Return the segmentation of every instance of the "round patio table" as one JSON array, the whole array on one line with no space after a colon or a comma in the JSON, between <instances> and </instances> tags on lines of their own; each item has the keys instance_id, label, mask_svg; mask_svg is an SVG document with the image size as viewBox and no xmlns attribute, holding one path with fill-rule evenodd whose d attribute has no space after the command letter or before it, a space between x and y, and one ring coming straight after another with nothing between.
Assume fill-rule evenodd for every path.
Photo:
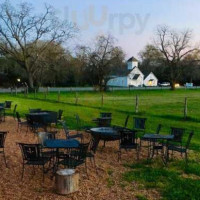
<instances>
[{"instance_id":1,"label":"round patio table","mask_svg":"<svg viewBox=\"0 0 200 200\"><path fill-rule=\"evenodd\" d=\"M118 140L120 139L120 135L118 131L115 129L111 127L99 127L95 128L91 128L90 131L91 134L94 138L98 138L99 140L110 141Z\"/></svg>"}]
</instances>

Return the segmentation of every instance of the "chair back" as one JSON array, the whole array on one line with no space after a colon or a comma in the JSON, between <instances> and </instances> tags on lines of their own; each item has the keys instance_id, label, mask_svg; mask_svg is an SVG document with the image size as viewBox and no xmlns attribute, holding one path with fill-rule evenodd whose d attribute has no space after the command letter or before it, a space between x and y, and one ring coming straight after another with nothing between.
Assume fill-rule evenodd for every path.
<instances>
[{"instance_id":1,"label":"chair back","mask_svg":"<svg viewBox=\"0 0 200 200\"><path fill-rule=\"evenodd\" d=\"M156 134L159 134L162 127L162 124L158 124L156 131Z\"/></svg>"},{"instance_id":2,"label":"chair back","mask_svg":"<svg viewBox=\"0 0 200 200\"><path fill-rule=\"evenodd\" d=\"M194 134L194 131L191 131L189 134L186 144L186 149L188 149L191 142L191 140Z\"/></svg>"},{"instance_id":3,"label":"chair back","mask_svg":"<svg viewBox=\"0 0 200 200\"><path fill-rule=\"evenodd\" d=\"M126 128L128 124L128 122L130 115L126 115L128 116L126 117L124 127Z\"/></svg>"},{"instance_id":4,"label":"chair back","mask_svg":"<svg viewBox=\"0 0 200 200\"><path fill-rule=\"evenodd\" d=\"M16 113L17 105L16 103L13 110L13 114L15 114Z\"/></svg>"},{"instance_id":5,"label":"chair back","mask_svg":"<svg viewBox=\"0 0 200 200\"><path fill-rule=\"evenodd\" d=\"M29 112L32 113L37 113L41 112L41 109L39 108L35 108L37 109L29 109Z\"/></svg>"},{"instance_id":6,"label":"chair back","mask_svg":"<svg viewBox=\"0 0 200 200\"><path fill-rule=\"evenodd\" d=\"M100 140L96 138L92 137L91 141L90 139L89 149L91 152L95 154Z\"/></svg>"},{"instance_id":7,"label":"chair back","mask_svg":"<svg viewBox=\"0 0 200 200\"><path fill-rule=\"evenodd\" d=\"M143 118L133 117L134 121L134 129L143 130L144 132L145 128L145 124L147 119L145 118Z\"/></svg>"},{"instance_id":8,"label":"chair back","mask_svg":"<svg viewBox=\"0 0 200 200\"><path fill-rule=\"evenodd\" d=\"M63 110L59 109L58 112L58 118L56 119L61 120L62 118Z\"/></svg>"},{"instance_id":9,"label":"chair back","mask_svg":"<svg viewBox=\"0 0 200 200\"><path fill-rule=\"evenodd\" d=\"M78 152L78 160L80 161L84 161L86 159L89 145L89 143L83 143L79 145Z\"/></svg>"},{"instance_id":10,"label":"chair back","mask_svg":"<svg viewBox=\"0 0 200 200\"><path fill-rule=\"evenodd\" d=\"M112 117L112 113L102 112L100 114L100 118L109 117L111 118Z\"/></svg>"},{"instance_id":11,"label":"chair back","mask_svg":"<svg viewBox=\"0 0 200 200\"><path fill-rule=\"evenodd\" d=\"M0 107L5 107L5 103L0 103Z\"/></svg>"},{"instance_id":12,"label":"chair back","mask_svg":"<svg viewBox=\"0 0 200 200\"><path fill-rule=\"evenodd\" d=\"M23 159L23 160L28 161L36 161L40 159L41 157L40 144L29 144L19 143L20 148L22 153Z\"/></svg>"},{"instance_id":13,"label":"chair back","mask_svg":"<svg viewBox=\"0 0 200 200\"><path fill-rule=\"evenodd\" d=\"M21 118L19 112L16 112L16 117L19 124L21 122Z\"/></svg>"},{"instance_id":14,"label":"chair back","mask_svg":"<svg viewBox=\"0 0 200 200\"><path fill-rule=\"evenodd\" d=\"M12 101L5 101L5 108L10 109L11 107Z\"/></svg>"},{"instance_id":15,"label":"chair back","mask_svg":"<svg viewBox=\"0 0 200 200\"><path fill-rule=\"evenodd\" d=\"M4 148L5 141L7 133L6 131L0 131L0 148Z\"/></svg>"},{"instance_id":16,"label":"chair back","mask_svg":"<svg viewBox=\"0 0 200 200\"><path fill-rule=\"evenodd\" d=\"M182 142L183 135L185 131L185 130L186 129L182 128L171 127L171 134L175 136L174 137L173 141L178 142Z\"/></svg>"},{"instance_id":17,"label":"chair back","mask_svg":"<svg viewBox=\"0 0 200 200\"><path fill-rule=\"evenodd\" d=\"M75 114L76 124L77 127L75 128L78 130L82 129L81 128L81 122L80 118L78 114Z\"/></svg>"},{"instance_id":18,"label":"chair back","mask_svg":"<svg viewBox=\"0 0 200 200\"><path fill-rule=\"evenodd\" d=\"M66 136L66 139L68 139L69 134L69 130L66 124L66 122L62 121L61 123Z\"/></svg>"},{"instance_id":19,"label":"chair back","mask_svg":"<svg viewBox=\"0 0 200 200\"><path fill-rule=\"evenodd\" d=\"M128 129L123 129L119 131L120 133L120 146L128 146L135 145L137 143L136 140L136 136L135 131Z\"/></svg>"},{"instance_id":20,"label":"chair back","mask_svg":"<svg viewBox=\"0 0 200 200\"><path fill-rule=\"evenodd\" d=\"M38 132L38 143L42 145L43 146L45 146L45 140L50 139L55 139L55 136L56 132Z\"/></svg>"}]
</instances>

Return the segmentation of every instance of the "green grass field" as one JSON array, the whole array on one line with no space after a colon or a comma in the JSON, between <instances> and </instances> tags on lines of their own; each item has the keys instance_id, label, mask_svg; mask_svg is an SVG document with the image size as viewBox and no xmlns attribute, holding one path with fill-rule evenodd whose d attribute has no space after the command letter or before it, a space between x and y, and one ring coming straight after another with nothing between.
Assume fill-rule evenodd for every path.
<instances>
[{"instance_id":1,"label":"green grass field","mask_svg":"<svg viewBox=\"0 0 200 200\"><path fill-rule=\"evenodd\" d=\"M164 125L163 133L168 133L170 126L181 127L187 128L189 130L194 129L195 134L192 145L196 150L200 150L200 129L200 90L186 90L181 90L173 91L159 90L131 91L117 91L104 93L104 103L102 107L102 94L97 92L81 92L77 93L78 99L77 105L75 104L76 100L76 93L72 92L64 92L60 94L60 102L58 102L58 93L50 93L45 97L45 93L38 93L35 99L34 94L29 94L26 98L23 93L16 96L9 94L0 94L0 101L11 100L13 101L13 105L18 103L18 110L23 117L25 113L27 113L29 108L39 108L57 111L59 109L64 109L64 118L71 129L75 128L76 124L74 115L75 113L79 114L83 125L88 125L92 126L92 119L97 117L101 111L112 112L113 114L113 119L112 123L116 125L123 125L126 115L129 114L132 116L141 116L147 118L147 130L152 132L156 130L157 125L160 123ZM183 121L184 97L188 97L188 119ZM137 94L139 97L139 113L135 115L135 98ZM130 118L128 126L131 128L133 123L132 117Z\"/></svg>"},{"instance_id":2,"label":"green grass field","mask_svg":"<svg viewBox=\"0 0 200 200\"><path fill-rule=\"evenodd\" d=\"M162 199L178 200L187 199L199 199L200 179L200 166L199 162L200 144L200 90L179 90L175 91L159 90L148 90L144 91L117 91L104 93L104 103L102 106L102 94L97 92L81 92L77 93L71 92L64 92L60 94L60 102L58 102L58 93L49 93L46 97L44 93L38 93L36 97L32 93L25 97L24 94L18 94L17 96L9 94L0 94L0 102L4 102L6 100L12 100L13 104L19 104L17 109L23 117L28 111L29 108L39 108L57 111L60 109L64 110L64 118L71 129L75 128L76 124L74 114L78 113L82 121L82 125L88 125L92 126L92 119L97 117L101 111L112 112L113 116L112 124L119 125L123 125L126 115L147 117L147 131L155 131L158 124L160 123L164 125L162 132L166 134L169 133L170 126L181 127L188 129L188 132L193 129L195 133L190 147L196 151L190 156L190 163L186 166L183 161L172 161L168 167L163 167L163 164L159 162L148 163L140 162L137 164L126 164L128 171L122 174L122 187L132 183L132 181L137 181L144 189L155 188L160 192ZM188 99L188 120L183 120L184 100L186 96ZM135 98L137 94L139 97L139 113L135 115ZM131 128L133 125L133 120L131 116L128 126ZM148 199L144 196L138 195L138 199ZM75 104L76 100L76 94L78 97L78 101L77 105ZM108 187L113 187L110 183Z\"/></svg>"}]
</instances>

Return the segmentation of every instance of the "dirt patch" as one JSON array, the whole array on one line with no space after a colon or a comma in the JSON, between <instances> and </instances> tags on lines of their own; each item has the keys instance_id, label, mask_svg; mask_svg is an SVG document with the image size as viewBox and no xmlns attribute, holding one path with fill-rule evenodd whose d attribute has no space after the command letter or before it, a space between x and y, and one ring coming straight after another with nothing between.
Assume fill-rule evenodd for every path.
<instances>
[{"instance_id":1,"label":"dirt patch","mask_svg":"<svg viewBox=\"0 0 200 200\"><path fill-rule=\"evenodd\" d=\"M42 171L37 167L33 175L33 168L29 166L25 166L25 172L23 181L21 181L22 159L19 147L16 142L37 143L38 139L34 133L28 132L27 135L24 129L21 133L17 132L17 123L12 117L7 117L6 122L0 123L0 130L8 130L9 132L6 139L5 146L5 150L8 168L5 167L4 161L1 155L0 160L0 199L10 200L11 199L28 199L32 199L37 200L41 199L46 200L64 199L81 200L95 200L99 199L104 200L109 200L138 199L134 197L141 193L149 199L158 199L159 195L157 191L153 190L143 190L135 181L131 185L121 181L121 175L127 170L123 165L123 163L131 162L130 163L136 162L136 155L135 151L132 151L122 154L122 161L120 164L117 159L118 142L108 142L104 148L101 142L96 154L96 163L98 171L96 175L96 170L89 160L87 161L88 165L88 169L89 179L87 178L84 166L77 167L77 170L80 174L80 190L73 194L66 196L57 195L54 190L54 179L52 180L50 172L45 175L45 182L42 181ZM64 138L64 134L61 130L58 135L59 138ZM84 133L85 141L89 140L90 136L86 133Z\"/></svg>"}]
</instances>

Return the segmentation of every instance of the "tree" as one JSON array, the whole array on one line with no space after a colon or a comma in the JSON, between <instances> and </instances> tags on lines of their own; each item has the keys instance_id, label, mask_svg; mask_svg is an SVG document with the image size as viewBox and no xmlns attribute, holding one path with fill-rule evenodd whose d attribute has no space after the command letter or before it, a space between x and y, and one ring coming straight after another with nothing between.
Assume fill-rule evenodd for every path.
<instances>
[{"instance_id":1,"label":"tree","mask_svg":"<svg viewBox=\"0 0 200 200\"><path fill-rule=\"evenodd\" d=\"M166 79L164 71L166 70L166 68L164 64L164 58L162 54L155 46L151 44L147 44L143 50L139 52L139 56L141 60L140 67L143 73L148 74L151 72L152 72L157 76L159 80L164 80Z\"/></svg>"},{"instance_id":2,"label":"tree","mask_svg":"<svg viewBox=\"0 0 200 200\"><path fill-rule=\"evenodd\" d=\"M10 1L6 1L0 5L0 52L2 55L12 57L21 67L25 69L28 77L29 85L32 89L34 87L33 76L35 68L39 55L47 48L50 43L55 42L58 44L65 42L74 36L77 31L75 25L66 21L60 21L56 16L53 7L45 5L45 12L39 15L33 14L33 9L31 5L27 3L21 3L18 7L14 7L8 2ZM40 40L46 41L40 48L36 48ZM32 51L35 47L37 50L34 55Z\"/></svg>"},{"instance_id":3,"label":"tree","mask_svg":"<svg viewBox=\"0 0 200 200\"><path fill-rule=\"evenodd\" d=\"M101 35L96 37L96 39L93 47L82 47L82 50L84 50L82 55L86 55L84 60L88 62L86 68L87 73L90 74L90 78L93 85L98 85L100 91L106 89L106 84L109 78L109 76L112 70L113 65L115 64L117 60L119 61L123 56L124 54L121 48L117 46L115 46L115 39L110 35L104 36L106 35Z\"/></svg>"},{"instance_id":4,"label":"tree","mask_svg":"<svg viewBox=\"0 0 200 200\"><path fill-rule=\"evenodd\" d=\"M156 34L155 43L155 47L162 53L166 65L169 69L170 74L169 75L169 79L171 83L171 89L174 90L176 81L180 78L182 68L182 60L189 54L193 52L198 51L198 47L192 47L191 43L192 33L190 30L181 31L176 31L166 26L158 26Z\"/></svg>"}]
</instances>

